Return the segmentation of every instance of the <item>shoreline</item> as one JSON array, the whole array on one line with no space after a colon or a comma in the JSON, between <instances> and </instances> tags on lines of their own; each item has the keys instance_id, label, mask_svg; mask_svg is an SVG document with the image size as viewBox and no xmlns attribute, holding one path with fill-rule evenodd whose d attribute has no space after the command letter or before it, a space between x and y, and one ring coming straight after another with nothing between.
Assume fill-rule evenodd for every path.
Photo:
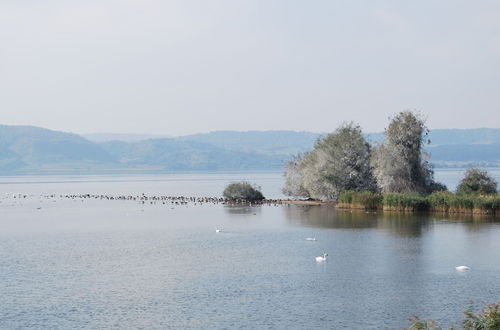
<instances>
[{"instance_id":1,"label":"shoreline","mask_svg":"<svg viewBox=\"0 0 500 330\"><path fill-rule=\"evenodd\" d=\"M445 207L431 207L425 210L417 209L413 207L391 206L380 204L371 204L367 206L359 203L352 203L328 201L310 200L280 199L266 199L257 201L239 200L231 200L219 197L170 196L162 195L119 195L97 194L46 194L37 195L16 193L18 194L6 194L0 198L0 205L6 205L4 202L9 199L20 201L28 199L51 200L63 199L76 200L95 200L118 201L134 201L142 205L147 204L153 205L158 204L168 205L207 204L216 204L232 206L283 205L332 207L341 211L353 211L408 214L429 214L453 216L470 215L496 218L500 218L500 212L497 210L486 210L475 208Z\"/></svg>"}]
</instances>

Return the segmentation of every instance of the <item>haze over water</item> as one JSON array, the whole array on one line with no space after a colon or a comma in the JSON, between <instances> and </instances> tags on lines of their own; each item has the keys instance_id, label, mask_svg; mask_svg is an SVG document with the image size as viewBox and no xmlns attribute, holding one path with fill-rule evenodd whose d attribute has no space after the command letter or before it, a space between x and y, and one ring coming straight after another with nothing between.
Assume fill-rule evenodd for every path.
<instances>
[{"instance_id":1,"label":"haze over water","mask_svg":"<svg viewBox=\"0 0 500 330\"><path fill-rule=\"evenodd\" d=\"M227 182L245 178L261 185L268 197L280 197L281 174L188 174L184 175L125 177L1 177L0 230L0 329L154 328L214 329L229 328L265 328L320 329L330 328L397 329L408 325L406 318L414 314L427 318L433 318L450 327L472 300L479 303L500 301L500 222L485 218L448 219L440 216L410 216L338 211L329 207L277 206L233 206L192 203L182 205L115 200L61 199L58 194L75 193L155 195L218 196ZM318 264L313 260L324 252L330 254L326 263ZM457 265L468 265L472 270L460 273L454 270ZM317 237L317 241L306 241L305 237ZM26 192L27 198L13 197ZM215 233L215 228L223 228L222 233ZM54 198L39 195L56 194Z\"/></svg>"}]
</instances>

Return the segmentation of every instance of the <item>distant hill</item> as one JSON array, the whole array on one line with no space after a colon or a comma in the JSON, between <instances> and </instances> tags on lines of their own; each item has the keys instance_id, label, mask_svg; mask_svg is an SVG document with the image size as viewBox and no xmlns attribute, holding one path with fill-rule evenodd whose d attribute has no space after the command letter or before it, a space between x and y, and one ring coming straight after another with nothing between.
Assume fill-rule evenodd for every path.
<instances>
[{"instance_id":1,"label":"distant hill","mask_svg":"<svg viewBox=\"0 0 500 330\"><path fill-rule=\"evenodd\" d=\"M500 129L488 128L479 128L477 129L438 129L430 131L429 138L431 141L431 145L435 146L446 145L457 145L461 144L465 145L478 144L500 144Z\"/></svg>"},{"instance_id":2,"label":"distant hill","mask_svg":"<svg viewBox=\"0 0 500 330\"><path fill-rule=\"evenodd\" d=\"M193 141L207 143L224 149L235 150L243 150L257 153L270 154L291 155L312 149L315 142L323 134L300 131L302 132L292 131L248 131L244 132L234 131L215 131L215 132L191 135L189 135L175 138L180 141Z\"/></svg>"},{"instance_id":3,"label":"distant hill","mask_svg":"<svg viewBox=\"0 0 500 330\"><path fill-rule=\"evenodd\" d=\"M462 144L466 145L475 144L500 144L500 129L492 128L478 128L476 129L437 129L431 130L428 137L432 146L449 145L457 145ZM366 138L373 143L378 143L382 141L384 136L383 133L367 133Z\"/></svg>"},{"instance_id":4,"label":"distant hill","mask_svg":"<svg viewBox=\"0 0 500 330\"><path fill-rule=\"evenodd\" d=\"M323 134L307 132L283 131L250 131L246 132L222 131L171 138L160 138L137 140L141 135L127 134L94 136L95 140L104 142L93 142L78 135L29 126L12 126L0 125L0 175L15 174L32 174L70 172L75 173L127 172L216 171L282 171L288 160L296 153L312 150L315 142ZM472 165L487 166L500 166L500 129L491 129L485 128L465 130L452 129L448 130L441 129L432 131L429 137L432 143L425 148L431 155L431 163L441 167L460 167ZM375 144L383 140L383 133L367 134L367 139Z\"/></svg>"},{"instance_id":5,"label":"distant hill","mask_svg":"<svg viewBox=\"0 0 500 330\"><path fill-rule=\"evenodd\" d=\"M75 134L56 131L30 126L12 126L0 125L0 171L7 171L12 172L28 170L38 170L51 168L55 169L71 167L74 168L85 168L92 164L102 166L108 166L117 164L115 159L98 145L87 140Z\"/></svg>"},{"instance_id":6,"label":"distant hill","mask_svg":"<svg viewBox=\"0 0 500 330\"><path fill-rule=\"evenodd\" d=\"M151 139L143 141L130 143L116 141L99 144L114 157L116 157L122 165L135 168L140 167L146 168L150 167L160 170L183 171L192 171L197 170L201 171L242 170L281 170L285 163L285 158L275 155L264 155L256 154L250 151L237 151L224 149L210 144L193 141L179 141L175 139Z\"/></svg>"},{"instance_id":7,"label":"distant hill","mask_svg":"<svg viewBox=\"0 0 500 330\"><path fill-rule=\"evenodd\" d=\"M439 129L431 130L428 137L431 143L425 146L426 151L431 154L431 162L437 167L463 167L472 166L493 167L500 166L500 129L488 128L480 128L476 129ZM383 141L383 133L372 133L367 135L367 139L372 143L376 144Z\"/></svg>"},{"instance_id":8,"label":"distant hill","mask_svg":"<svg viewBox=\"0 0 500 330\"><path fill-rule=\"evenodd\" d=\"M81 136L86 139L93 142L105 142L116 141L131 142L135 142L149 139L166 138L172 137L167 135L149 134L144 134L122 133L91 133L89 134L82 134Z\"/></svg>"},{"instance_id":9,"label":"distant hill","mask_svg":"<svg viewBox=\"0 0 500 330\"><path fill-rule=\"evenodd\" d=\"M458 167L471 166L494 167L500 166L500 143L493 144L454 144L440 145L434 146L432 144L425 149L431 154L431 162L438 167Z\"/></svg>"}]
</instances>

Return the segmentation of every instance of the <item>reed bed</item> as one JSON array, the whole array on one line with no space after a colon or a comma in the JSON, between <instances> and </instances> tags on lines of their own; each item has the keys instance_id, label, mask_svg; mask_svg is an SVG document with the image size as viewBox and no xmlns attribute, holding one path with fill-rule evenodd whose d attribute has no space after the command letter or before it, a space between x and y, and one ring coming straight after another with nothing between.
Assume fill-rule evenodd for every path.
<instances>
[{"instance_id":1,"label":"reed bed","mask_svg":"<svg viewBox=\"0 0 500 330\"><path fill-rule=\"evenodd\" d=\"M383 194L371 192L363 192L347 191L340 194L338 208L345 208L407 212L434 212L475 214L500 215L500 195L496 194L492 195L472 195L456 194L448 192L435 192L428 195L424 195L413 193L408 194L398 193L389 193Z\"/></svg>"}]
</instances>

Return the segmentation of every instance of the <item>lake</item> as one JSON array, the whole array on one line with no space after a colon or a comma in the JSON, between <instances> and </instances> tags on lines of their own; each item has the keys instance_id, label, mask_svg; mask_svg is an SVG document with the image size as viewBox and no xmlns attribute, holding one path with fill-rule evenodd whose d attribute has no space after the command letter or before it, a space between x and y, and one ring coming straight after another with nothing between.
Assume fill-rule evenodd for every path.
<instances>
[{"instance_id":1,"label":"lake","mask_svg":"<svg viewBox=\"0 0 500 330\"><path fill-rule=\"evenodd\" d=\"M240 206L192 202L185 205L158 201L93 199L85 198L59 198L60 194L156 195L219 196L227 182L245 179L259 184L267 197L280 198L281 174L271 173L241 174L194 174L119 176L0 177L0 329L7 329L272 329L323 329L327 328L364 329L398 329L409 325L406 319L412 315L436 319L445 326L453 326L472 300L476 303L500 301L500 222L494 219L466 217L452 220L440 215L424 216L339 211L329 207L280 205ZM329 254L327 262L318 263L313 259L325 252ZM467 265L472 269L463 273L455 270L457 265ZM447 184L459 181L446 171ZM318 241L306 241L305 237L315 237Z\"/></svg>"}]
</instances>

